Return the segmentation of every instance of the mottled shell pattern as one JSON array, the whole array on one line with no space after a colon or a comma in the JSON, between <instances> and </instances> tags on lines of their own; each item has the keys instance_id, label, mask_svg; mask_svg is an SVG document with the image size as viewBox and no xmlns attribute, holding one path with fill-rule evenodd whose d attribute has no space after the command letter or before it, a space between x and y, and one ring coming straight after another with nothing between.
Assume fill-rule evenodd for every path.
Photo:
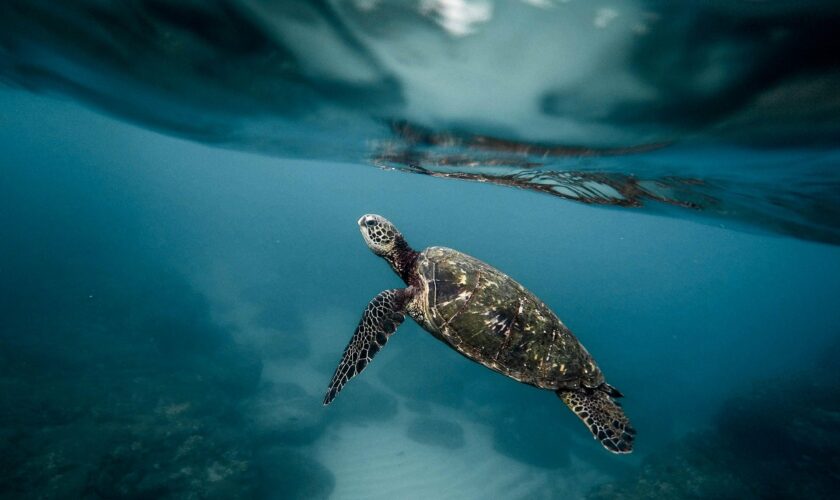
<instances>
[{"instance_id":1,"label":"mottled shell pattern","mask_svg":"<svg viewBox=\"0 0 840 500\"><path fill-rule=\"evenodd\" d=\"M546 389L556 389L600 386L604 381L603 375L586 350L571 332L545 304L516 281L488 264L460 252L444 247L429 247L420 254L416 267L421 287L412 308L412 316L434 335L468 358L518 381Z\"/></svg>"}]
</instances>

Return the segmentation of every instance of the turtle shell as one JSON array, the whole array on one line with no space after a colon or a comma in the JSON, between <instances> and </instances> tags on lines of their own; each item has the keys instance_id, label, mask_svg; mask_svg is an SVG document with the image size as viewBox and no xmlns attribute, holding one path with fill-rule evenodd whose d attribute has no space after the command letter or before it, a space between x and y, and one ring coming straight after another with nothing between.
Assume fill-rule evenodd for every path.
<instances>
[{"instance_id":1,"label":"turtle shell","mask_svg":"<svg viewBox=\"0 0 840 500\"><path fill-rule=\"evenodd\" d=\"M521 382L547 389L576 388L581 386L596 387L603 383L603 376L589 354L572 333L546 305L516 281L488 264L460 252L444 247L431 247L421 252L416 270L422 284L421 307L423 311L422 325L437 337L470 359Z\"/></svg>"}]
</instances>

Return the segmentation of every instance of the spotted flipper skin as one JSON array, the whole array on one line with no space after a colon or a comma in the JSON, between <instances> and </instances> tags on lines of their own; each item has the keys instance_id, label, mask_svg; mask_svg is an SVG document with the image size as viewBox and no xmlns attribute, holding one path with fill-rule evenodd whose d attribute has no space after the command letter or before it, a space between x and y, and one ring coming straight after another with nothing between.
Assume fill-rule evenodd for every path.
<instances>
[{"instance_id":1,"label":"spotted flipper skin","mask_svg":"<svg viewBox=\"0 0 840 500\"><path fill-rule=\"evenodd\" d=\"M613 397L621 397L620 393L609 385L605 384L596 389L584 388L572 390L561 390L556 393L564 402L584 423L590 430L594 436L608 451L619 454L626 454L632 451L636 431L630 424L620 405L614 401Z\"/></svg>"},{"instance_id":2,"label":"spotted flipper skin","mask_svg":"<svg viewBox=\"0 0 840 500\"><path fill-rule=\"evenodd\" d=\"M409 292L404 289L385 290L378 294L367 306L353 336L344 351L343 356L330 382L323 404L329 405L348 381L363 371L366 366L386 343L389 337L393 334L404 319L406 302L409 297Z\"/></svg>"}]
</instances>

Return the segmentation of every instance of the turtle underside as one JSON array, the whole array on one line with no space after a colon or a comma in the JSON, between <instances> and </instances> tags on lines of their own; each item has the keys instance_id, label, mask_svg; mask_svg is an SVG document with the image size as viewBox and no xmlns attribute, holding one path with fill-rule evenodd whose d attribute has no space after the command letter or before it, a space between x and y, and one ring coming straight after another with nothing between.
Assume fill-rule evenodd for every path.
<instances>
[{"instance_id":1,"label":"turtle underside","mask_svg":"<svg viewBox=\"0 0 840 500\"><path fill-rule=\"evenodd\" d=\"M571 332L545 304L516 281L489 265L465 254L445 247L430 247L421 253L416 267L421 286L417 303L421 318L416 318L430 332L468 358L518 381L546 389L557 389L600 386L605 380L590 355Z\"/></svg>"}]
</instances>

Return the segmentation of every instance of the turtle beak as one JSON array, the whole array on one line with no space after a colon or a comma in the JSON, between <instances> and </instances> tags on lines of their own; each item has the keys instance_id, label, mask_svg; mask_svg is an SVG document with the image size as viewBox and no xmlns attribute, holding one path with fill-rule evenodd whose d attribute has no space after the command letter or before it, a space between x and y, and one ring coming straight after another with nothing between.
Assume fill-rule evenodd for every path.
<instances>
[{"instance_id":1,"label":"turtle beak","mask_svg":"<svg viewBox=\"0 0 840 500\"><path fill-rule=\"evenodd\" d=\"M363 226L367 216L363 216L358 219L357 224L361 227Z\"/></svg>"}]
</instances>

